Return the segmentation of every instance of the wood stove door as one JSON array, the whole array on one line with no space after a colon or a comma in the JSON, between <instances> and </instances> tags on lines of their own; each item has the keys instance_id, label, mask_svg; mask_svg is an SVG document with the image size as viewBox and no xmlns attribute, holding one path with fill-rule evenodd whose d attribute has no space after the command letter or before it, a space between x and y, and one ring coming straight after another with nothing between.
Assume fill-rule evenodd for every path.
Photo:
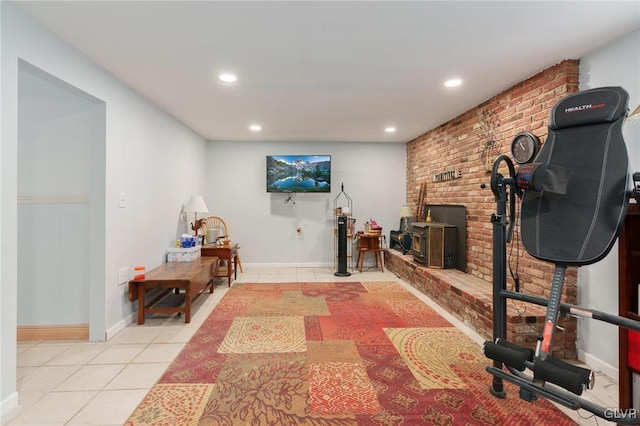
<instances>
[{"instance_id":1,"label":"wood stove door","mask_svg":"<svg viewBox=\"0 0 640 426\"><path fill-rule=\"evenodd\" d=\"M411 252L413 256L415 261L427 265L429 232L430 226L414 226L413 228Z\"/></svg>"}]
</instances>

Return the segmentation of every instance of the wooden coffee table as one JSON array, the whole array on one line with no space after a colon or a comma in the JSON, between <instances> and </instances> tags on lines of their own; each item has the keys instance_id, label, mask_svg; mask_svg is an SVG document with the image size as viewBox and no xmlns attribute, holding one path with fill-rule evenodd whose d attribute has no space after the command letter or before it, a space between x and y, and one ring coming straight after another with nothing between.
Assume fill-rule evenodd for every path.
<instances>
[{"instance_id":1,"label":"wooden coffee table","mask_svg":"<svg viewBox=\"0 0 640 426\"><path fill-rule=\"evenodd\" d=\"M213 281L218 261L217 257L202 257L190 262L173 262L164 264L146 273L144 280L130 280L128 295L131 302L138 300L138 324L144 324L146 313L185 313L185 323L189 323L191 319L191 311L192 303L210 286L209 292L213 294ZM145 299L148 292L157 289L161 290L148 303Z\"/></svg>"}]
</instances>

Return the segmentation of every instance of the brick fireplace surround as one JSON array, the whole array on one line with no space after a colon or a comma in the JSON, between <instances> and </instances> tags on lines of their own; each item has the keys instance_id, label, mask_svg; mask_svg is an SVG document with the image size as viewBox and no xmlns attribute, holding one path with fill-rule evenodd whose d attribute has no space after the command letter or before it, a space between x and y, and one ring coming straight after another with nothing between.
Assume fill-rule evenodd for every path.
<instances>
[{"instance_id":1,"label":"brick fireplace surround","mask_svg":"<svg viewBox=\"0 0 640 426\"><path fill-rule=\"evenodd\" d=\"M443 307L478 330L486 338L492 338L492 229L490 218L495 209L495 201L490 189L482 189L481 184L488 184L491 178L486 168L498 154L510 154L510 142L517 133L527 131L534 133L544 143L547 134L548 116L553 105L568 94L577 92L579 87L579 60L565 60L521 82L455 118L407 143L407 203L416 209L422 184L427 183L424 204L465 205L467 209L466 234L466 272L428 268L414 263L412 257L393 250L385 253L387 267L433 299ZM517 242L514 247L506 247L512 257L518 256L519 273L522 292L548 298L553 274L553 265L531 258ZM509 340L534 346L538 331L533 331L532 325L539 326L544 320L544 308L515 301L508 301L509 313L508 326ZM566 330L557 332L554 344L554 356L566 359L576 359L576 319L561 319L560 324ZM568 268L561 301L576 304L577 269ZM451 170L459 171L459 178L440 180L433 177ZM514 306L526 306L526 313L520 318Z\"/></svg>"}]
</instances>

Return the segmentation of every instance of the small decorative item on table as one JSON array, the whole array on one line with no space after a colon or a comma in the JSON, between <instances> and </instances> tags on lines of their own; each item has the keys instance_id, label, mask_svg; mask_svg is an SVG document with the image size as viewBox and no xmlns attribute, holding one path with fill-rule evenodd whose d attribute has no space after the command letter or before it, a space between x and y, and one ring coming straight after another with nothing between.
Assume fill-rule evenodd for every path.
<instances>
[{"instance_id":1,"label":"small decorative item on table","mask_svg":"<svg viewBox=\"0 0 640 426\"><path fill-rule=\"evenodd\" d=\"M134 280L136 281L140 281L145 280L146 267L144 266L138 266L134 267Z\"/></svg>"},{"instance_id":2,"label":"small decorative item on table","mask_svg":"<svg viewBox=\"0 0 640 426\"><path fill-rule=\"evenodd\" d=\"M219 235L219 228L208 228L206 231L206 240L208 244L214 244L218 241Z\"/></svg>"},{"instance_id":3,"label":"small decorative item on table","mask_svg":"<svg viewBox=\"0 0 640 426\"><path fill-rule=\"evenodd\" d=\"M367 232L367 234L373 236L377 236L381 235L382 231L382 228L375 220L371 219L370 222L369 228Z\"/></svg>"},{"instance_id":4,"label":"small decorative item on table","mask_svg":"<svg viewBox=\"0 0 640 426\"><path fill-rule=\"evenodd\" d=\"M176 247L187 248L196 247L198 244L198 238L184 233L180 239L180 245Z\"/></svg>"}]
</instances>

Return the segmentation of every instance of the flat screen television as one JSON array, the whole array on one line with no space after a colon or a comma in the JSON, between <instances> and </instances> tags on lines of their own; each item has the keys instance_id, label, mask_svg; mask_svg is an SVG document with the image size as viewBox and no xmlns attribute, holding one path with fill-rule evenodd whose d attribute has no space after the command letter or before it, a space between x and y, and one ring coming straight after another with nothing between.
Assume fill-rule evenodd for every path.
<instances>
[{"instance_id":1,"label":"flat screen television","mask_svg":"<svg viewBox=\"0 0 640 426\"><path fill-rule=\"evenodd\" d=\"M266 157L266 186L267 192L274 193L329 193L331 190L331 155L274 155Z\"/></svg>"}]
</instances>

